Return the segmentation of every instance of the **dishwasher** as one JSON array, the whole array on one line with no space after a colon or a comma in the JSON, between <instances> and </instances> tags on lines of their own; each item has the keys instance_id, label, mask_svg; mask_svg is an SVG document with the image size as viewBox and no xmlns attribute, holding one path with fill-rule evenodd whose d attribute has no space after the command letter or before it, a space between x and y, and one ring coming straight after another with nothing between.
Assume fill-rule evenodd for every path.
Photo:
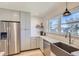
<instances>
[{"instance_id":1,"label":"dishwasher","mask_svg":"<svg viewBox=\"0 0 79 59\"><path fill-rule=\"evenodd\" d=\"M44 40L43 41L43 48L44 52L43 52L45 56L50 56L51 49L50 48L50 43L48 41Z\"/></svg>"}]
</instances>

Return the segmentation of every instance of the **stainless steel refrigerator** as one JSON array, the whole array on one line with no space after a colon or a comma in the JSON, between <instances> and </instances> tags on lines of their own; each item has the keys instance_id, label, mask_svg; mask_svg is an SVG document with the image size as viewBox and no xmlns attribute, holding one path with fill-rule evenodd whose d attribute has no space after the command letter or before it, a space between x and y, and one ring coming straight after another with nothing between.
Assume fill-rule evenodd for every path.
<instances>
[{"instance_id":1,"label":"stainless steel refrigerator","mask_svg":"<svg viewBox=\"0 0 79 59\"><path fill-rule=\"evenodd\" d=\"M4 51L5 53L5 55L10 55L15 54L20 52L20 22L16 21L0 21L0 48L1 50L0 51Z\"/></svg>"}]
</instances>

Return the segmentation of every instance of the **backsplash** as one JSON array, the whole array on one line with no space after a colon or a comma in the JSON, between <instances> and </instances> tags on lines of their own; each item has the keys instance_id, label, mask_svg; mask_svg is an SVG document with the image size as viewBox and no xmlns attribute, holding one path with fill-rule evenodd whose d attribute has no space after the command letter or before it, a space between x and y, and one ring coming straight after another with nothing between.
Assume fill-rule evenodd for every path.
<instances>
[{"instance_id":1,"label":"backsplash","mask_svg":"<svg viewBox=\"0 0 79 59\"><path fill-rule=\"evenodd\" d=\"M68 42L68 36L66 39L64 35L55 34L51 33L47 33L47 37L48 36L54 39L61 40L67 42ZM71 40L72 40L72 44L73 44L79 47L79 38L77 37L72 37Z\"/></svg>"}]
</instances>

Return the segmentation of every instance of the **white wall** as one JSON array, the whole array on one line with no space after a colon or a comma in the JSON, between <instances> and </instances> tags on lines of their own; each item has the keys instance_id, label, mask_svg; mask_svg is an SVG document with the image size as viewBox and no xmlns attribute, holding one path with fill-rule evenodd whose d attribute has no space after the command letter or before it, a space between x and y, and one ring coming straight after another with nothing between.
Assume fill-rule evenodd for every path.
<instances>
[{"instance_id":1,"label":"white wall","mask_svg":"<svg viewBox=\"0 0 79 59\"><path fill-rule=\"evenodd\" d=\"M36 28L36 25L40 25L40 24L42 21L42 19L37 17L33 17L32 15L31 20L31 36L34 37L39 36L39 29Z\"/></svg>"}]
</instances>

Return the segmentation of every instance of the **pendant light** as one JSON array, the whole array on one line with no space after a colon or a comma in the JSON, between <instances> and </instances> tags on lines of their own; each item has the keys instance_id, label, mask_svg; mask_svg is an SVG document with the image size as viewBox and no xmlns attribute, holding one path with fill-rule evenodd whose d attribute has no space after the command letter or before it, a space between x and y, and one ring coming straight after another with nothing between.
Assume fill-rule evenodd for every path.
<instances>
[{"instance_id":1,"label":"pendant light","mask_svg":"<svg viewBox=\"0 0 79 59\"><path fill-rule=\"evenodd\" d=\"M66 8L64 14L63 12L63 16L67 16L71 15L71 13L67 8L67 0L66 2Z\"/></svg>"}]
</instances>

